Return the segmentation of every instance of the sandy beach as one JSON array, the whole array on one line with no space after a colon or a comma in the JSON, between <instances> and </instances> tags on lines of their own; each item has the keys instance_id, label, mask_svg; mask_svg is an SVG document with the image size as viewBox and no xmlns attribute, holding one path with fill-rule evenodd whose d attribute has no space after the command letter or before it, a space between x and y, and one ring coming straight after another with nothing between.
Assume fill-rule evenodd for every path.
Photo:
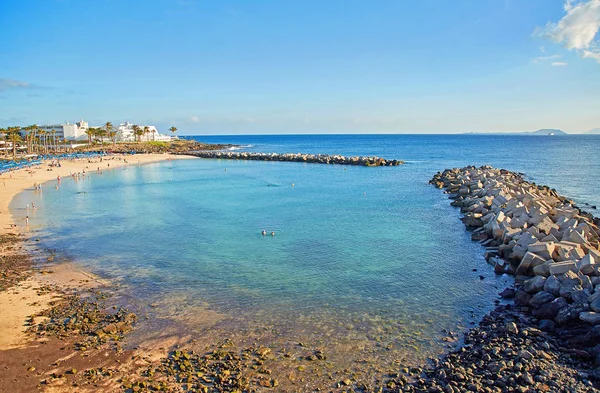
<instances>
[{"instance_id":1,"label":"sandy beach","mask_svg":"<svg viewBox=\"0 0 600 393\"><path fill-rule=\"evenodd\" d=\"M65 180L72 174L85 171L90 176L95 176L99 167L101 171L118 169L127 166L144 164L172 159L193 158L185 156L166 154L138 154L134 156L121 156L117 155L103 157L102 162L98 158L86 159L60 160L61 167L51 167L47 161L36 167L21 169L0 175L0 236L4 236L0 252L6 260L13 256L19 265L11 270L21 270L23 279L0 292L0 309L3 313L0 321L0 362L6 370L0 381L0 387L14 389L23 382L19 376L23 368L13 363L26 359L37 359L38 363L46 361L56 362L64 353L56 353L56 345L39 345L48 343L48 339L36 340L36 336L25 332L30 324L27 318L49 308L64 295L51 288L60 288L66 291L101 288L109 284L69 263L47 266L37 266L33 270L31 250L25 247L24 241L29 230L25 221L20 219L17 223L9 211L9 205L14 196L22 192L34 189L34 185L57 181L58 176ZM51 261L52 257L42 254L41 259ZM37 384L30 375L26 375L28 381ZM5 239L14 239L10 243ZM28 366L31 371L35 366ZM114 357L110 357L114 363Z\"/></svg>"},{"instance_id":2,"label":"sandy beach","mask_svg":"<svg viewBox=\"0 0 600 393\"><path fill-rule=\"evenodd\" d=\"M192 157L178 155L164 154L138 154L134 156L109 156L103 159L101 163L99 159L93 159L91 164L87 158L61 161L61 167L49 167L48 163L32 168L26 168L0 175L0 234L13 233L19 234L24 233L27 229L24 222L14 222L14 218L10 213L8 207L14 196L29 189L33 189L34 185L57 180L58 176L62 178L68 178L70 174L86 171L93 176L97 169L106 170L112 170L131 165L139 165L171 159L183 159ZM71 266L71 269L61 268L54 270L52 275L39 273L7 291L0 292L0 310L3 310L3 317L0 321L0 350L15 348L25 344L24 322L27 316L40 311L47 306L52 297L49 293L41 298L31 289L44 284L55 284L65 286L91 286L90 281L102 284L97 278L86 272Z\"/></svg>"}]
</instances>

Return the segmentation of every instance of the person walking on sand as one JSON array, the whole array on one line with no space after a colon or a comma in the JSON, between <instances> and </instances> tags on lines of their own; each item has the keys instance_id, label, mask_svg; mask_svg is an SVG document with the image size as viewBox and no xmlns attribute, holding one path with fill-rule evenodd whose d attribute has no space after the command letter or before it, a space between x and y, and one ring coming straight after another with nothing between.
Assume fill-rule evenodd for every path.
<instances>
[{"instance_id":1,"label":"person walking on sand","mask_svg":"<svg viewBox=\"0 0 600 393\"><path fill-rule=\"evenodd\" d=\"M29 218L30 217L26 216L25 219L26 226L28 226Z\"/></svg>"}]
</instances>

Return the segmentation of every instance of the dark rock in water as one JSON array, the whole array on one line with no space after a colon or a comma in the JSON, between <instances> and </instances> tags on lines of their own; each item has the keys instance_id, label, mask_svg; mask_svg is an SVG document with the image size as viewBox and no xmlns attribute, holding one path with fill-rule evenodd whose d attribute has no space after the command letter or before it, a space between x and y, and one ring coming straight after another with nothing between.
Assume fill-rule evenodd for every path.
<instances>
[{"instance_id":1,"label":"dark rock in water","mask_svg":"<svg viewBox=\"0 0 600 393\"><path fill-rule=\"evenodd\" d=\"M506 288L499 294L501 297L507 299L516 297L515 296L516 292L514 289L510 288Z\"/></svg>"},{"instance_id":2,"label":"dark rock in water","mask_svg":"<svg viewBox=\"0 0 600 393\"><path fill-rule=\"evenodd\" d=\"M532 296L524 291L520 290L518 290L515 295L514 299L514 303L520 306L524 306L528 305L529 302L532 297Z\"/></svg>"}]
</instances>

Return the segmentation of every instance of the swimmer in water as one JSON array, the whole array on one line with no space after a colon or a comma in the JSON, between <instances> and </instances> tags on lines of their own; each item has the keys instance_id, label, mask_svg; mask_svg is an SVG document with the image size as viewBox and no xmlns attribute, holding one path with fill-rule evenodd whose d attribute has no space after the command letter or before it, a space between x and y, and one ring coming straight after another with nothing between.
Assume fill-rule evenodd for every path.
<instances>
[{"instance_id":1,"label":"swimmer in water","mask_svg":"<svg viewBox=\"0 0 600 393\"><path fill-rule=\"evenodd\" d=\"M273 230L271 233L271 236L275 236L275 232Z\"/></svg>"},{"instance_id":2,"label":"swimmer in water","mask_svg":"<svg viewBox=\"0 0 600 393\"><path fill-rule=\"evenodd\" d=\"M263 237L264 236L267 234L266 230L263 230L262 233Z\"/></svg>"}]
</instances>

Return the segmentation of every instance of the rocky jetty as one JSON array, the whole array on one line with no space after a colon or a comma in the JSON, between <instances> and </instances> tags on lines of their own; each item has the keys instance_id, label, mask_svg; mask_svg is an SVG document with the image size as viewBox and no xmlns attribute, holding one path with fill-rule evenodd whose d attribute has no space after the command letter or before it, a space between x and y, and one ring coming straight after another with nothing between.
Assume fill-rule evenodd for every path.
<instances>
[{"instance_id":1,"label":"rocky jetty","mask_svg":"<svg viewBox=\"0 0 600 393\"><path fill-rule=\"evenodd\" d=\"M506 298L513 298L515 304L525 313L534 317L540 329L548 331L560 331L561 336L566 339L569 347L582 351L579 355L600 362L600 220L579 208L570 200L558 194L555 190L526 181L521 174L484 166L449 169L435 175L429 183L446 190L453 205L459 207L464 214L462 221L472 232L472 239L480 242L485 248L485 257L498 274L507 273L516 276L517 288L504 291L501 295Z\"/></svg>"},{"instance_id":2,"label":"rocky jetty","mask_svg":"<svg viewBox=\"0 0 600 393\"><path fill-rule=\"evenodd\" d=\"M301 162L321 164L355 165L360 166L397 166L405 163L400 160L390 160L377 157L354 156L348 157L341 155L310 154L294 153L263 153L243 152L221 151L191 151L184 154L202 158L219 159L244 160L271 161L294 162Z\"/></svg>"}]
</instances>

